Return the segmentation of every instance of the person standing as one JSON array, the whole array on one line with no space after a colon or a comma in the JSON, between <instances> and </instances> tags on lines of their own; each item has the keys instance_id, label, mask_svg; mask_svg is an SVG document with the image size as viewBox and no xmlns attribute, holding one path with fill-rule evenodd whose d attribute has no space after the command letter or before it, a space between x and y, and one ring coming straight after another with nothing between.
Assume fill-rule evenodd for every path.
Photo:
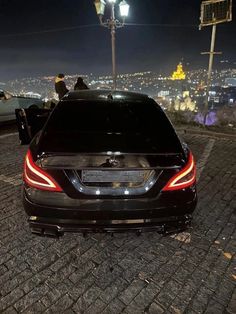
<instances>
[{"instance_id":1,"label":"person standing","mask_svg":"<svg viewBox=\"0 0 236 314\"><path fill-rule=\"evenodd\" d=\"M78 77L77 81L74 87L74 90L85 90L89 89L88 87L84 82L82 77Z\"/></svg>"},{"instance_id":2,"label":"person standing","mask_svg":"<svg viewBox=\"0 0 236 314\"><path fill-rule=\"evenodd\" d=\"M59 99L60 101L61 99L69 90L68 90L64 81L64 79L65 75L63 74L58 74L58 75L55 80L55 90L58 95Z\"/></svg>"}]
</instances>

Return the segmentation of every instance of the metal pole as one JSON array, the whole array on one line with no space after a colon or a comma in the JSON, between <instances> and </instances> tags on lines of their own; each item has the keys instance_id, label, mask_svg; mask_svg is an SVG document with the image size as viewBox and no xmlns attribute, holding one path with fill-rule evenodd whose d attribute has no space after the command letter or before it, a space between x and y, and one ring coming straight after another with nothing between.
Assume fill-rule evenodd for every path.
<instances>
[{"instance_id":1,"label":"metal pole","mask_svg":"<svg viewBox=\"0 0 236 314\"><path fill-rule=\"evenodd\" d=\"M207 83L206 96L205 103L205 107L204 124L206 124L206 119L208 112L208 105L209 93L211 82L211 78L213 62L214 54L215 54L214 50L215 46L216 30L216 24L213 24L212 29L211 44L209 56L209 65L208 70Z\"/></svg>"},{"instance_id":2,"label":"metal pole","mask_svg":"<svg viewBox=\"0 0 236 314\"><path fill-rule=\"evenodd\" d=\"M111 36L112 54L112 66L113 84L113 89L116 90L117 85L117 81L116 64L116 59L115 42L116 24L115 15L114 4L112 4L111 22Z\"/></svg>"}]
</instances>

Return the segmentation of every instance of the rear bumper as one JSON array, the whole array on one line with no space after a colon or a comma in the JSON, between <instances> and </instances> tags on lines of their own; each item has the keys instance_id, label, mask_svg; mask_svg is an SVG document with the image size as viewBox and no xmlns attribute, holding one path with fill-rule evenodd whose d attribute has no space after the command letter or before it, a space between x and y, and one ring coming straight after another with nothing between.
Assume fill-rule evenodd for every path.
<instances>
[{"instance_id":1,"label":"rear bumper","mask_svg":"<svg viewBox=\"0 0 236 314\"><path fill-rule=\"evenodd\" d=\"M191 223L191 215L169 217L165 219L155 219L123 220L119 221L117 220L109 221L77 220L69 220L55 219L36 217L29 217L29 225L32 232L42 235L59 235L65 232L80 232L84 233L95 232L105 232L109 233L122 232L132 231L140 233L147 231L155 231L161 233L166 233L177 232L186 229Z\"/></svg>"},{"instance_id":2,"label":"rear bumper","mask_svg":"<svg viewBox=\"0 0 236 314\"><path fill-rule=\"evenodd\" d=\"M29 217L29 224L31 229L35 232L40 233L44 233L85 232L120 232L130 230L142 232L143 231L154 230L160 232L174 231L182 229L190 223L191 219L191 215L196 206L197 200L196 190L190 190L178 195L179 201L176 194L165 194L155 199L115 199L69 200L66 195L40 191L31 190L30 192L24 189L23 196L24 208ZM31 198L33 193L34 201Z\"/></svg>"}]
</instances>

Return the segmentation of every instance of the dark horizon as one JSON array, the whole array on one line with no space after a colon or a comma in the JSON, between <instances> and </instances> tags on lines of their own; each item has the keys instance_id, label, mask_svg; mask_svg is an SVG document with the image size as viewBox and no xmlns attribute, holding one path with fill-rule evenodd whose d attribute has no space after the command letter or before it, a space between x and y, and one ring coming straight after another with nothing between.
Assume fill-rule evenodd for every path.
<instances>
[{"instance_id":1,"label":"dark horizon","mask_svg":"<svg viewBox=\"0 0 236 314\"><path fill-rule=\"evenodd\" d=\"M78 73L101 75L111 74L111 59L110 32L98 25L98 20L92 0L71 0L70 6L66 0L58 1L54 0L48 1L42 0L39 5L26 0L22 3L15 0L8 1L2 0L0 4L0 38L1 42L0 57L0 82L16 78L54 75L60 72L67 74ZM201 0L191 3L187 0L179 0L178 4L173 0L159 1L145 0L145 5L142 1L126 0L130 5L130 15L126 23L151 24L163 24L158 26L128 26L117 30L117 67L118 73L126 73L142 71L152 71L160 73L171 73L175 68L177 63L182 60L192 69L208 67L208 56L201 56L200 51L209 51L211 32L211 26L198 31ZM223 51L223 56L216 56L214 66L218 68L222 59L228 59L232 64L236 62L235 50L232 44L235 36L236 24L234 20L229 23L217 26L216 51ZM78 26L93 25L88 27L62 31L46 32L50 30Z\"/></svg>"}]
</instances>

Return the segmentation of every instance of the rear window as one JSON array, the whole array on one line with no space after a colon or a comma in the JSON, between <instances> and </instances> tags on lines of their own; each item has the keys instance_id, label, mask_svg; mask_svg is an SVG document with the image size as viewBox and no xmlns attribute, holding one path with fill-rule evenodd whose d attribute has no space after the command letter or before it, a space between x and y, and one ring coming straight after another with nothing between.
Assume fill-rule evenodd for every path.
<instances>
[{"instance_id":1,"label":"rear window","mask_svg":"<svg viewBox=\"0 0 236 314\"><path fill-rule=\"evenodd\" d=\"M60 131L65 132L69 131L84 132L96 132L121 133L126 132L130 133L145 132L172 132L172 128L168 120L163 112L158 105L154 102L141 103L137 102L113 102L103 101L99 102L77 101L64 101L59 104L51 116L48 127L50 131Z\"/></svg>"},{"instance_id":2,"label":"rear window","mask_svg":"<svg viewBox=\"0 0 236 314\"><path fill-rule=\"evenodd\" d=\"M64 101L58 104L51 116L47 124L46 129L48 135L57 134L84 134L89 136L103 134L114 134L136 139L141 137L147 143L154 147L158 141L158 146L175 146L175 151L181 149L180 144L171 124L162 110L152 99L144 102L114 101ZM140 147L143 145L140 140Z\"/></svg>"}]
</instances>

